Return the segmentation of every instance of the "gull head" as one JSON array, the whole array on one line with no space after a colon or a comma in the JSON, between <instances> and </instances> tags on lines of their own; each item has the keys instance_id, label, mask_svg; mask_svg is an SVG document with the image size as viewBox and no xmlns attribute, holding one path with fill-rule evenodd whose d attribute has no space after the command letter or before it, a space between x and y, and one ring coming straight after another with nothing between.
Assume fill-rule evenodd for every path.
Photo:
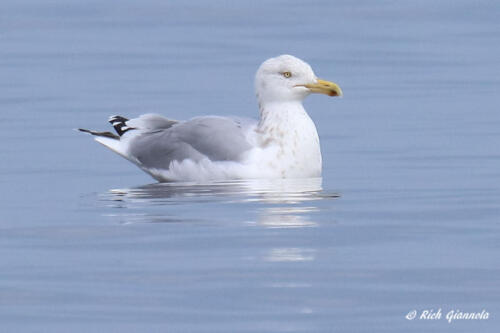
<instances>
[{"instance_id":1,"label":"gull head","mask_svg":"<svg viewBox=\"0 0 500 333\"><path fill-rule=\"evenodd\" d=\"M261 65L256 74L255 83L257 96L260 104L265 104L279 102L286 102L301 101L311 93L320 93L332 96L342 96L342 92L339 86L335 83L320 79L315 75L310 65L300 59L290 55L282 55L277 57L268 59Z\"/></svg>"}]
</instances>

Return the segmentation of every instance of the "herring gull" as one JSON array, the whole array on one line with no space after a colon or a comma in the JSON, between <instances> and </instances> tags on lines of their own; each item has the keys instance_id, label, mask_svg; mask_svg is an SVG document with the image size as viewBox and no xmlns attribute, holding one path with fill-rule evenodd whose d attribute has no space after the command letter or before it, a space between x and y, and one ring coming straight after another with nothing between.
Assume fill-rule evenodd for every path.
<instances>
[{"instance_id":1,"label":"herring gull","mask_svg":"<svg viewBox=\"0 0 500 333\"><path fill-rule=\"evenodd\" d=\"M78 129L96 136L95 140L133 163L160 182L175 181L191 181L224 180L259 178L305 178L321 176L322 162L319 139L315 125L304 108L302 102L310 93L320 93L332 96L342 96L342 91L337 84L317 78L312 69L307 63L291 55L283 55L266 60L256 72L255 85L260 114L259 120L214 116L199 116L186 121L172 120L156 114L146 114L134 119L129 119L119 116L112 116L109 121L117 133Z\"/></svg>"}]
</instances>

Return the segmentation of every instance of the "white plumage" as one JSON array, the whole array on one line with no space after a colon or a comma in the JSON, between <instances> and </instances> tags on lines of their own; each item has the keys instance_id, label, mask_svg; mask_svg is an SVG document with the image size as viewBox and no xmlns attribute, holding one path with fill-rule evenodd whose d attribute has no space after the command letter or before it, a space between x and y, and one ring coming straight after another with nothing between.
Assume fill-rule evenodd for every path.
<instances>
[{"instance_id":1,"label":"white plumage","mask_svg":"<svg viewBox=\"0 0 500 333\"><path fill-rule=\"evenodd\" d=\"M116 115L109 120L119 135L108 132L83 131L95 135L97 141L135 164L159 181L198 181L255 178L304 178L321 176L322 162L319 139L314 123L304 109L302 102L310 93L322 93L332 96L341 96L342 92L336 84L318 79L309 65L298 58L288 55L284 55L269 59L262 64L256 74L255 83L260 113L259 121L245 119L211 116L198 117L187 121L176 121L152 114L147 114L130 120Z\"/></svg>"}]
</instances>

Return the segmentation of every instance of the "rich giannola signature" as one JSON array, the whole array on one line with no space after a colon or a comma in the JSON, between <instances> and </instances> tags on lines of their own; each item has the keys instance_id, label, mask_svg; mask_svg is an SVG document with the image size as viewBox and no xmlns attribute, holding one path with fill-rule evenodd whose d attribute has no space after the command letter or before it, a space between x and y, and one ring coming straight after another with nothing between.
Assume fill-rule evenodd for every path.
<instances>
[{"instance_id":1,"label":"rich giannola signature","mask_svg":"<svg viewBox=\"0 0 500 333\"><path fill-rule=\"evenodd\" d=\"M405 317L408 320L445 320L449 323L460 320L487 320L490 316L489 312L484 309L478 312L476 311L463 311L459 309L452 309L445 312L441 308L436 309L438 310L432 309L412 310L407 313Z\"/></svg>"}]
</instances>

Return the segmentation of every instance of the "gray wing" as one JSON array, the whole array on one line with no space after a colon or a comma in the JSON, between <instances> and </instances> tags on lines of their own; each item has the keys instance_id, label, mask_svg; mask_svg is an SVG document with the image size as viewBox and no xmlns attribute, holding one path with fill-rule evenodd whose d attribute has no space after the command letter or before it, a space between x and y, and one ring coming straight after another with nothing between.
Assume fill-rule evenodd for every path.
<instances>
[{"instance_id":1,"label":"gray wing","mask_svg":"<svg viewBox=\"0 0 500 333\"><path fill-rule=\"evenodd\" d=\"M144 114L137 118L132 119L128 120L127 118L125 125L132 129L139 129L143 130L152 131L162 129L166 129L180 122L179 121L166 118L157 114L149 114ZM111 117L110 122L114 117ZM118 117L123 118L124 117Z\"/></svg>"},{"instance_id":2,"label":"gray wing","mask_svg":"<svg viewBox=\"0 0 500 333\"><path fill-rule=\"evenodd\" d=\"M160 129L142 133L130 141L129 153L147 168L168 168L171 162L189 159L196 161L207 158L213 161L239 161L244 153L252 147L246 138L245 133L250 123L235 119L212 116L194 118L185 122L181 122L164 129Z\"/></svg>"}]
</instances>

